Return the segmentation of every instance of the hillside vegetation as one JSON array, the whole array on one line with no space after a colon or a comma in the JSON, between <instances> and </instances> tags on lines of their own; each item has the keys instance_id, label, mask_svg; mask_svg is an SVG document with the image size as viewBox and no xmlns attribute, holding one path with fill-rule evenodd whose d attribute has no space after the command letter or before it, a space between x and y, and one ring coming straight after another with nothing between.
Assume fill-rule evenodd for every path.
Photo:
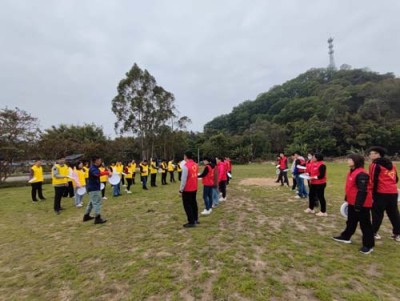
<instances>
[{"instance_id":1,"label":"hillside vegetation","mask_svg":"<svg viewBox=\"0 0 400 301\"><path fill-rule=\"evenodd\" d=\"M342 155L351 149L361 150L371 145L377 144L386 146L392 154L400 150L400 79L390 73L382 74L359 69L334 71L329 69L312 69L295 78L272 88L267 92L259 94L255 101L246 101L234 108L230 114L219 116L205 125L205 134L211 136L222 132L231 136L236 136L236 140L240 140L241 145L250 145L251 157L261 157L265 154L282 150L289 152L297 149L304 150L311 149L320 150L329 155Z\"/></svg>"}]
</instances>

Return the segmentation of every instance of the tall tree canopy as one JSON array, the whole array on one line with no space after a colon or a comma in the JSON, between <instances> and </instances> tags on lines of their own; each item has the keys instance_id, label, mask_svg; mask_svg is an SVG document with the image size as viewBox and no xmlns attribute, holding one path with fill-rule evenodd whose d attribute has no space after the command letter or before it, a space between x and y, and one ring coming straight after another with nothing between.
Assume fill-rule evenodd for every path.
<instances>
[{"instance_id":1,"label":"tall tree canopy","mask_svg":"<svg viewBox=\"0 0 400 301\"><path fill-rule=\"evenodd\" d=\"M149 156L154 146L156 136L168 122L175 116L174 95L158 85L155 79L147 70L143 70L135 63L124 79L121 80L117 88L118 93L112 101L112 110L117 118L115 125L115 131L121 134L131 133L140 138L143 155L143 157Z\"/></svg>"}]
</instances>

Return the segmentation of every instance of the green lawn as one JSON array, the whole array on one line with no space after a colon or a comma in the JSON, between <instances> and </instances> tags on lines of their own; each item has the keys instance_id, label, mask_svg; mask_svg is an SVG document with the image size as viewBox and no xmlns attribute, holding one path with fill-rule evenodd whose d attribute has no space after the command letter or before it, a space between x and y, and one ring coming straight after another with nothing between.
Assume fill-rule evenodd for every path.
<instances>
[{"instance_id":1,"label":"green lawn","mask_svg":"<svg viewBox=\"0 0 400 301\"><path fill-rule=\"evenodd\" d=\"M328 164L328 186L326 190L329 217L323 218L305 214L306 201L294 199L294 193L287 188L274 185L240 185L241 180L252 178L275 178L274 168L271 164L234 166L234 179L228 187L228 199L209 216L200 218L201 224L196 228L186 229L181 226L187 221L178 194L178 183L143 191L137 183L133 188L133 194L112 199L108 185L108 200L104 201L103 214L109 221L103 225L95 225L91 222L82 223L83 209L74 208L72 199L63 199L62 205L65 209L59 217L53 213L53 188L49 185L44 186L47 201L32 205L30 198L30 187L8 188L1 189L0 208L0 300L214 300L400 300L400 244L389 239L392 230L386 216L380 232L384 239L377 242L374 253L362 256L358 251L361 246L361 234L358 228L351 245L336 243L330 238L343 230L345 223L339 212L343 197L344 180L347 169L344 164ZM204 209L201 188L198 194L199 209Z\"/></svg>"}]
</instances>

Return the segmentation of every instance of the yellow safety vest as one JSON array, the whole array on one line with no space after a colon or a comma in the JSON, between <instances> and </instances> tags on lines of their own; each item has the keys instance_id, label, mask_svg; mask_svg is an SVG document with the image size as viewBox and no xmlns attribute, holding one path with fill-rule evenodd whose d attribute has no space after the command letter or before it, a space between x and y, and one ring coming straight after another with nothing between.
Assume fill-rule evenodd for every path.
<instances>
[{"instance_id":1,"label":"yellow safety vest","mask_svg":"<svg viewBox=\"0 0 400 301\"><path fill-rule=\"evenodd\" d=\"M80 185L81 186L85 186L86 184L85 177L85 173L83 169L75 169L74 171L77 173L78 177L78 181ZM73 182L73 186L76 187L76 184L74 180Z\"/></svg>"},{"instance_id":2,"label":"yellow safety vest","mask_svg":"<svg viewBox=\"0 0 400 301\"><path fill-rule=\"evenodd\" d=\"M125 178L130 179L132 179L132 174L134 170L132 166L129 167L128 165L127 170L128 168L128 172L125 176Z\"/></svg>"},{"instance_id":3,"label":"yellow safety vest","mask_svg":"<svg viewBox=\"0 0 400 301\"><path fill-rule=\"evenodd\" d=\"M108 176L106 175L102 175L104 176L100 176L100 182L107 182L108 178ZM99 167L100 172L106 171L105 170L105 168L103 167Z\"/></svg>"},{"instance_id":4,"label":"yellow safety vest","mask_svg":"<svg viewBox=\"0 0 400 301\"><path fill-rule=\"evenodd\" d=\"M149 168L149 166L148 165L140 164L140 165L142 169L141 176L148 176Z\"/></svg>"},{"instance_id":5,"label":"yellow safety vest","mask_svg":"<svg viewBox=\"0 0 400 301\"><path fill-rule=\"evenodd\" d=\"M174 168L173 161L169 161L168 164L168 171L170 172L174 171Z\"/></svg>"},{"instance_id":6,"label":"yellow safety vest","mask_svg":"<svg viewBox=\"0 0 400 301\"><path fill-rule=\"evenodd\" d=\"M53 169L56 168L58 169L58 174L61 176L67 177L68 175L68 166L66 165L61 166L60 164L55 164L52 169L52 184L55 185L63 185L67 183L69 179L65 178L58 178L54 177Z\"/></svg>"},{"instance_id":7,"label":"yellow safety vest","mask_svg":"<svg viewBox=\"0 0 400 301\"><path fill-rule=\"evenodd\" d=\"M43 170L42 166L33 165L31 169L32 169L33 173L33 175L32 179L36 179L30 183L44 182Z\"/></svg>"}]
</instances>

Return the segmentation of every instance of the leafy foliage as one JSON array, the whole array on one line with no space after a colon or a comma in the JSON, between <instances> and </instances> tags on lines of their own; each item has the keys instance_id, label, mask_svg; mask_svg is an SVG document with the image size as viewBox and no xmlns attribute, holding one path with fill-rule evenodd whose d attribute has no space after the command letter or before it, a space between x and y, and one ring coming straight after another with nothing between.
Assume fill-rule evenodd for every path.
<instances>
[{"instance_id":1,"label":"leafy foliage","mask_svg":"<svg viewBox=\"0 0 400 301\"><path fill-rule=\"evenodd\" d=\"M230 114L219 116L205 125L204 130L211 135L222 134L243 136L243 147L248 145L252 147L253 156L260 157L269 152L275 152L283 149L288 152L306 148L322 151L329 155L344 155L348 149L364 149L373 144L383 145L393 152L399 152L400 84L400 80L390 73L382 74L359 69L344 68L338 71L327 69L312 69L281 85L273 87L267 92L261 94L253 101L246 101L234 108Z\"/></svg>"}]
</instances>

